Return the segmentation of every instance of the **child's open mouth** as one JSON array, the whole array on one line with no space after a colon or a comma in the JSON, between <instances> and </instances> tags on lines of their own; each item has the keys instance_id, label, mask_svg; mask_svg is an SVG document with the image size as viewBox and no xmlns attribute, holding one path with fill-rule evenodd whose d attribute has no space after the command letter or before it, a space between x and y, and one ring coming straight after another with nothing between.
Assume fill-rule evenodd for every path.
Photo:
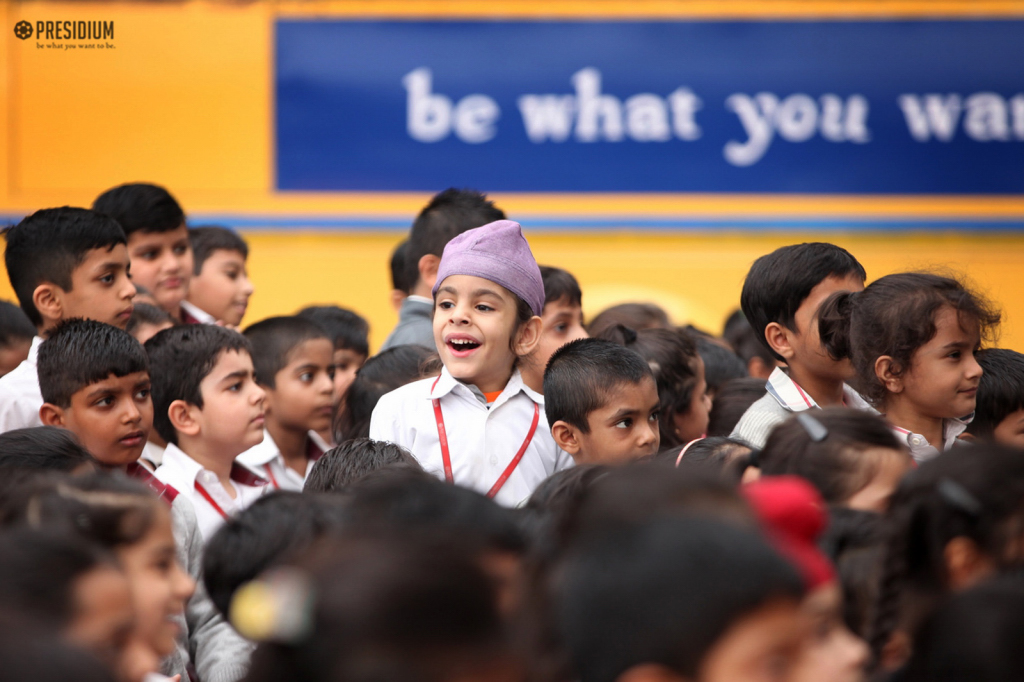
<instances>
[{"instance_id":1,"label":"child's open mouth","mask_svg":"<svg viewBox=\"0 0 1024 682\"><path fill-rule=\"evenodd\" d=\"M481 346L480 342L470 337L462 336L458 337L450 337L446 340L446 344L455 357L465 357Z\"/></svg>"}]
</instances>

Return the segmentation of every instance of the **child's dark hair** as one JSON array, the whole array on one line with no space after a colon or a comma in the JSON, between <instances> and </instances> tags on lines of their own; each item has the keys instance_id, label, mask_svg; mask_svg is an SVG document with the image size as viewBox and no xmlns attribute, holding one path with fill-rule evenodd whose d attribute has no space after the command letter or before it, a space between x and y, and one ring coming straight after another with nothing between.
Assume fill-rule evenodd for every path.
<instances>
[{"instance_id":1,"label":"child's dark hair","mask_svg":"<svg viewBox=\"0 0 1024 682\"><path fill-rule=\"evenodd\" d=\"M377 403L382 396L412 381L422 378L424 365L437 357L437 353L419 345L401 345L386 350L368 359L358 371L347 393L344 407L337 417L333 427L335 442L340 443L356 438L368 438L370 420Z\"/></svg>"},{"instance_id":2,"label":"child's dark hair","mask_svg":"<svg viewBox=\"0 0 1024 682\"><path fill-rule=\"evenodd\" d=\"M379 682L387 680L415 680L419 682L442 682L455 679L482 679L481 668L510 663L503 624L497 607L495 587L472 553L457 541L392 532L380 534L345 533L320 545L299 564L303 582L309 586L310 604L291 598L287 610L303 609L296 622L309 622L309 631L303 635L264 642L254 652L248 682L276 682L285 679L295 682Z\"/></svg>"},{"instance_id":3,"label":"child's dark hair","mask_svg":"<svg viewBox=\"0 0 1024 682\"><path fill-rule=\"evenodd\" d=\"M322 327L334 345L335 350L350 350L365 357L369 354L368 338L369 330L369 324L362 316L350 310L331 305L307 307L299 311L297 316L310 320Z\"/></svg>"},{"instance_id":4,"label":"child's dark hair","mask_svg":"<svg viewBox=\"0 0 1024 682\"><path fill-rule=\"evenodd\" d=\"M1024 409L1024 354L1006 349L986 349L976 353L976 359L983 369L976 396L976 406L974 418L968 426L968 432L980 438L991 439L996 427L1011 414Z\"/></svg>"},{"instance_id":5,"label":"child's dark hair","mask_svg":"<svg viewBox=\"0 0 1024 682\"><path fill-rule=\"evenodd\" d=\"M599 312L587 326L588 333L593 337L604 337L608 331L618 325L624 326L634 330L651 329L659 328L664 329L673 328L668 315L662 308L652 303L624 303L610 307Z\"/></svg>"},{"instance_id":6,"label":"child's dark hair","mask_svg":"<svg viewBox=\"0 0 1024 682\"><path fill-rule=\"evenodd\" d=\"M762 475L797 475L812 483L828 504L841 505L871 482L882 466L881 456L868 456L867 451L882 447L900 454L909 460L909 453L903 448L887 423L881 418L865 411L839 407L831 407L797 414L775 427L770 434L758 457Z\"/></svg>"},{"instance_id":7,"label":"child's dark hair","mask_svg":"<svg viewBox=\"0 0 1024 682\"><path fill-rule=\"evenodd\" d=\"M756 456L749 445L740 440L726 437L708 437L697 440L692 443L661 452L656 457L674 465L678 462L680 468L696 468L711 472L716 475L722 476L725 480L739 483L748 467L757 465Z\"/></svg>"},{"instance_id":8,"label":"child's dark hair","mask_svg":"<svg viewBox=\"0 0 1024 682\"><path fill-rule=\"evenodd\" d=\"M42 283L51 283L66 291L72 291L72 272L83 262L89 251L96 249L112 250L117 244L127 244L125 233L116 221L102 214L82 208L63 207L37 211L6 231L5 262L9 279L22 309L34 325L41 326L42 319L33 301L34 290Z\"/></svg>"},{"instance_id":9,"label":"child's dark hair","mask_svg":"<svg viewBox=\"0 0 1024 682\"><path fill-rule=\"evenodd\" d=\"M914 353L936 335L936 315L943 306L950 306L956 311L961 327L977 326L982 342L990 340L1000 322L1000 314L983 298L955 279L931 273L901 273L885 276L873 282L862 292L842 292L831 295L819 309L819 327L822 346L835 360L850 358L856 372L858 391L874 406L883 406L887 393L885 386L875 374L875 361L882 356L889 356L893 359L892 372L897 376L910 369Z\"/></svg>"},{"instance_id":10,"label":"child's dark hair","mask_svg":"<svg viewBox=\"0 0 1024 682\"><path fill-rule=\"evenodd\" d=\"M420 280L419 261L426 255L442 256L444 248L451 239L466 231L506 218L505 213L483 194L475 190L450 188L435 195L414 221L409 234L408 245L404 258L405 262L406 279L411 289Z\"/></svg>"},{"instance_id":11,"label":"child's dark hair","mask_svg":"<svg viewBox=\"0 0 1024 682\"><path fill-rule=\"evenodd\" d=\"M427 474L406 476L409 468L385 472L393 475L373 475L365 477L347 489L347 518L353 524L371 531L398 528L413 533L439 533L457 538L480 551L493 551L523 553L526 549L526 539L512 510L506 509L480 493L462 487L449 485Z\"/></svg>"},{"instance_id":12,"label":"child's dark hair","mask_svg":"<svg viewBox=\"0 0 1024 682\"><path fill-rule=\"evenodd\" d=\"M1018 545L1024 523L1024 460L1018 451L989 444L978 444L967 450L954 449L926 462L908 474L892 498L888 519L887 543L879 597L870 642L877 656L897 628L913 633L941 597L950 591L945 552L948 543L955 538L964 538L972 542L980 554L991 562L997 571L1013 570L1024 562Z\"/></svg>"},{"instance_id":13,"label":"child's dark hair","mask_svg":"<svg viewBox=\"0 0 1024 682\"><path fill-rule=\"evenodd\" d=\"M75 592L76 582L90 572L104 566L117 567L113 556L86 540L66 533L21 528L5 532L0 538L0 601L6 610L59 630L71 623L75 617Z\"/></svg>"},{"instance_id":14,"label":"child's dark hair","mask_svg":"<svg viewBox=\"0 0 1024 682\"><path fill-rule=\"evenodd\" d=\"M137 231L148 233L168 232L177 228L185 223L185 215L179 204L167 190L157 185L142 183L130 183L115 187L104 192L93 203L93 210L111 217L122 227L126 235L130 235Z\"/></svg>"},{"instance_id":15,"label":"child's dark hair","mask_svg":"<svg viewBox=\"0 0 1024 682\"><path fill-rule=\"evenodd\" d=\"M346 441L325 453L313 466L304 484L303 491L316 493L341 491L371 472L387 467L405 467L421 469L420 465L405 448L389 442L372 440L368 438L359 438Z\"/></svg>"},{"instance_id":16,"label":"child's dark hair","mask_svg":"<svg viewBox=\"0 0 1024 682\"><path fill-rule=\"evenodd\" d=\"M228 617L231 600L238 588L271 567L288 561L328 533L342 527L342 513L338 502L329 498L286 491L276 491L262 497L233 517L217 530L205 547L203 559L203 580L211 600L224 616Z\"/></svg>"},{"instance_id":17,"label":"child's dark hair","mask_svg":"<svg viewBox=\"0 0 1024 682\"><path fill-rule=\"evenodd\" d=\"M251 355L250 345L246 337L234 331L214 325L197 325L176 326L160 332L146 342L145 349L150 359L154 413L154 428L167 442L177 444L177 435L168 415L169 405L177 399L201 408L204 406L200 383L213 369L222 353L230 351L241 352Z\"/></svg>"},{"instance_id":18,"label":"child's dark hair","mask_svg":"<svg viewBox=\"0 0 1024 682\"><path fill-rule=\"evenodd\" d=\"M834 564L843 592L843 618L847 627L863 640L869 637L875 609L878 602L878 590L881 577L884 548L884 516L874 512L833 506L829 508L829 525L820 540L821 549Z\"/></svg>"},{"instance_id":19,"label":"child's dark hair","mask_svg":"<svg viewBox=\"0 0 1024 682\"><path fill-rule=\"evenodd\" d=\"M23 310L18 306L6 300L0 300L0 348L9 348L18 344L30 343L36 334L36 328Z\"/></svg>"},{"instance_id":20,"label":"child's dark hair","mask_svg":"<svg viewBox=\"0 0 1024 682\"><path fill-rule=\"evenodd\" d=\"M52 426L40 426L12 430L0 434L0 469L44 470L64 472L71 472L83 465L94 461L90 453L81 446L73 433L66 429Z\"/></svg>"},{"instance_id":21,"label":"child's dark hair","mask_svg":"<svg viewBox=\"0 0 1024 682\"><path fill-rule=\"evenodd\" d=\"M719 388L728 381L748 377L747 366L735 353L711 338L695 334L691 334L705 367L705 375L708 393L716 396Z\"/></svg>"},{"instance_id":22,"label":"child's dark hair","mask_svg":"<svg viewBox=\"0 0 1024 682\"><path fill-rule=\"evenodd\" d=\"M411 293L412 288L416 282L409 282L409 274L406 267L406 259L408 252L409 243L407 239L399 243L393 251L389 263L392 286L393 289L401 291L407 295Z\"/></svg>"},{"instance_id":23,"label":"child's dark hair","mask_svg":"<svg viewBox=\"0 0 1024 682\"><path fill-rule=\"evenodd\" d=\"M545 412L549 425L561 420L585 433L590 433L588 415L606 404L614 392L624 385L638 385L646 378L655 380L651 368L638 353L617 343L600 339L583 338L572 341L558 349L549 360L544 376Z\"/></svg>"},{"instance_id":24,"label":"child's dark hair","mask_svg":"<svg viewBox=\"0 0 1024 682\"><path fill-rule=\"evenodd\" d=\"M773 353L760 338L763 337L763 332L759 337L741 310L737 309L726 320L723 331L722 338L730 344L736 353L746 365L749 371L751 361L757 357L765 367L774 367L776 360Z\"/></svg>"},{"instance_id":25,"label":"child's dark hair","mask_svg":"<svg viewBox=\"0 0 1024 682\"><path fill-rule=\"evenodd\" d=\"M162 503L149 488L119 472L101 472L57 482L48 489L37 493L27 506L27 519L32 528L51 529L79 536L111 551L134 544L143 538L152 527Z\"/></svg>"},{"instance_id":26,"label":"child's dark hair","mask_svg":"<svg viewBox=\"0 0 1024 682\"><path fill-rule=\"evenodd\" d=\"M897 682L1013 682L1024 679L1024 656L1019 655L1024 648L1024 578L1020 575L996 577L950 598L928 619L919 632L910 659L893 680Z\"/></svg>"},{"instance_id":27,"label":"child's dark hair","mask_svg":"<svg viewBox=\"0 0 1024 682\"><path fill-rule=\"evenodd\" d=\"M602 337L620 344L638 353L647 363L654 374L660 400L661 419L659 421L660 451L684 444L676 434L673 419L675 415L688 412L691 407L694 391L697 386L697 363L700 359L695 344L690 336L675 329L642 329L637 331L618 325L606 331Z\"/></svg>"},{"instance_id":28,"label":"child's dark hair","mask_svg":"<svg viewBox=\"0 0 1024 682\"><path fill-rule=\"evenodd\" d=\"M189 240L193 251L193 270L196 275L200 274L203 264L216 250L233 251L238 252L242 257L243 261L247 260L249 253L248 246L244 239L233 230L226 227L215 225L200 225L188 229Z\"/></svg>"},{"instance_id":29,"label":"child's dark hair","mask_svg":"<svg viewBox=\"0 0 1024 682\"><path fill-rule=\"evenodd\" d=\"M767 392L765 380L751 377L728 380L716 392L710 413L707 432L709 437L716 436L728 436L732 432L743 415L752 404L764 396Z\"/></svg>"},{"instance_id":30,"label":"child's dark hair","mask_svg":"<svg viewBox=\"0 0 1024 682\"><path fill-rule=\"evenodd\" d=\"M44 401L62 408L70 407L73 395L90 385L106 379L110 376L123 377L130 374L149 371L149 362L145 351L133 336L115 327L97 321L74 318L61 322L40 346L38 352L37 367L40 390Z\"/></svg>"},{"instance_id":31,"label":"child's dark hair","mask_svg":"<svg viewBox=\"0 0 1024 682\"><path fill-rule=\"evenodd\" d=\"M331 339L327 331L309 318L297 316L281 316L268 318L251 325L244 330L243 334L249 343L258 384L274 389L276 374L288 364L290 356L297 347L304 342L316 339Z\"/></svg>"},{"instance_id":32,"label":"child's dark hair","mask_svg":"<svg viewBox=\"0 0 1024 682\"><path fill-rule=\"evenodd\" d=\"M867 278L864 268L848 251L832 244L815 242L786 246L759 258L753 263L744 282L741 294L741 308L761 344L766 347L776 360L784 359L769 347L764 334L768 324L774 322L794 330L796 312L813 288L829 277L844 278L852 275L863 281Z\"/></svg>"},{"instance_id":33,"label":"child's dark hair","mask_svg":"<svg viewBox=\"0 0 1024 682\"><path fill-rule=\"evenodd\" d=\"M564 269L541 265L540 270L545 292L545 304L563 300L572 306L582 306L582 293L579 284L573 275Z\"/></svg>"},{"instance_id":34,"label":"child's dark hair","mask_svg":"<svg viewBox=\"0 0 1024 682\"><path fill-rule=\"evenodd\" d=\"M660 664L688 679L698 679L702 661L725 632L740 619L763 606L783 599L797 604L804 592L799 574L755 532L712 519L671 517L648 522L628 532L614 532L593 540L574 552L556 575L556 611L580 682L613 682L629 669L640 664Z\"/></svg>"},{"instance_id":35,"label":"child's dark hair","mask_svg":"<svg viewBox=\"0 0 1024 682\"><path fill-rule=\"evenodd\" d=\"M0 665L6 680L26 682L62 682L73 679L77 682L117 682L113 672L92 654L73 644L51 629L27 622L20 614L0 613Z\"/></svg>"},{"instance_id":36,"label":"child's dark hair","mask_svg":"<svg viewBox=\"0 0 1024 682\"><path fill-rule=\"evenodd\" d=\"M147 324L155 326L162 325L168 323L174 324L173 318L165 311L161 308L145 303L135 303L133 311L125 330L127 333L131 334L143 324Z\"/></svg>"}]
</instances>

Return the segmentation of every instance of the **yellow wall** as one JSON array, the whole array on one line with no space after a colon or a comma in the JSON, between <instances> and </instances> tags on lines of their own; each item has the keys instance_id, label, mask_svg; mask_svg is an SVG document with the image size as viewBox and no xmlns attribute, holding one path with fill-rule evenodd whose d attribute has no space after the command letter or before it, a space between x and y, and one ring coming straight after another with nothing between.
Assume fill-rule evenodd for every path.
<instances>
[{"instance_id":1,"label":"yellow wall","mask_svg":"<svg viewBox=\"0 0 1024 682\"><path fill-rule=\"evenodd\" d=\"M224 2L98 3L2 2L0 17L0 215L17 216L48 205L87 205L103 189L127 181L153 181L169 187L190 214L270 217L374 219L408 223L429 196L421 194L278 193L273 189L272 26L277 16L592 16L726 18L758 17L1024 16L1024 2L916 0L813 1L557 0L363 1L345 2ZM1006 310L1003 344L1024 347L1024 301L1018 294L1024 270L1024 235L949 233L929 234L813 232L737 233L715 231L647 232L627 229L636 216L713 221L753 217L781 221L875 220L936 219L1024 219L1023 197L784 197L681 195L503 195L495 197L510 216L523 221L539 261L574 271L583 285L587 312L627 299L654 300L666 306L679 322L690 321L715 331L736 303L744 272L754 257L794 240L827 239L848 247L874 276L900 270L937 265L966 272ZM245 231L252 247L250 267L257 289L246 323L271 314L291 312L308 303L337 301L366 315L373 326L373 346L379 345L396 318L388 303L387 257L402 235L397 231L295 232ZM36 39L16 40L11 29L21 19L115 20L114 49L61 51L35 48ZM621 220L622 229L597 232L539 232L530 222L560 217ZM0 296L12 296L5 277L0 280Z\"/></svg>"}]
</instances>

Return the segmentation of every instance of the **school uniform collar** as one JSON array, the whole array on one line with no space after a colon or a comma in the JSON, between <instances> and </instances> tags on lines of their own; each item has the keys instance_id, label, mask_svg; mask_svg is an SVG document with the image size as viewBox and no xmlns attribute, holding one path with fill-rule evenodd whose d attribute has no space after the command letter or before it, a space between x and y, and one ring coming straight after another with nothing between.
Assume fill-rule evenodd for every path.
<instances>
[{"instance_id":1,"label":"school uniform collar","mask_svg":"<svg viewBox=\"0 0 1024 682\"><path fill-rule=\"evenodd\" d=\"M186 300L182 300L180 304L182 311L182 321L186 324L213 324L217 321L214 316L200 309Z\"/></svg>"},{"instance_id":2,"label":"school uniform collar","mask_svg":"<svg viewBox=\"0 0 1024 682\"><path fill-rule=\"evenodd\" d=\"M162 467L167 466L172 469L177 469L183 480L194 486L199 473L205 470L201 464L182 451L179 447L169 442L164 452ZM259 487L267 485L268 481L260 476L250 469L236 460L232 464L230 475L230 480L236 483L252 487Z\"/></svg>"},{"instance_id":3,"label":"school uniform collar","mask_svg":"<svg viewBox=\"0 0 1024 682\"><path fill-rule=\"evenodd\" d=\"M787 411L795 413L819 407L815 400L782 369L776 366L766 383L767 392ZM867 410L874 411L858 392L848 385L843 384L843 398L845 406Z\"/></svg>"},{"instance_id":4,"label":"school uniform collar","mask_svg":"<svg viewBox=\"0 0 1024 682\"><path fill-rule=\"evenodd\" d=\"M264 438L262 442L239 456L237 462L251 468L263 467L276 459L280 459L280 465L286 466L279 448L268 430L264 428ZM314 431L308 431L307 456L310 462L314 462L324 455L331 447Z\"/></svg>"},{"instance_id":5,"label":"school uniform collar","mask_svg":"<svg viewBox=\"0 0 1024 682\"><path fill-rule=\"evenodd\" d=\"M929 443L923 435L917 434L892 424L891 429L899 442L906 445L915 461L921 462L936 456L942 451L950 449L960 435L964 433L975 416L974 412L964 417L943 420L943 441L941 450L937 447Z\"/></svg>"},{"instance_id":6,"label":"school uniform collar","mask_svg":"<svg viewBox=\"0 0 1024 682\"><path fill-rule=\"evenodd\" d=\"M533 402L543 406L543 395L532 390L524 384L519 368L515 369L509 381L496 400L489 407L486 403L486 399L480 400L482 393L475 387L471 387L455 379L445 367L433 385L427 397L429 400L440 399L449 394L461 395L468 398L474 403L485 409L495 409L523 391Z\"/></svg>"},{"instance_id":7,"label":"school uniform collar","mask_svg":"<svg viewBox=\"0 0 1024 682\"><path fill-rule=\"evenodd\" d=\"M37 335L33 337L28 355L26 360L30 365L35 366L37 365L38 350L44 339L41 336Z\"/></svg>"}]
</instances>

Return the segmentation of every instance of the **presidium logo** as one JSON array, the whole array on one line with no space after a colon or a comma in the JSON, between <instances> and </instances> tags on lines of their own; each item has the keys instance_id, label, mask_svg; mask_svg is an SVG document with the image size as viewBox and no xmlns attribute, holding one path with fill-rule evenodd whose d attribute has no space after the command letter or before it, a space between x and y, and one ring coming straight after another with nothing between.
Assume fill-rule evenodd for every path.
<instances>
[{"instance_id":1,"label":"presidium logo","mask_svg":"<svg viewBox=\"0 0 1024 682\"><path fill-rule=\"evenodd\" d=\"M36 21L34 26L30 21L22 20L14 25L14 35L23 41L35 36L37 41L55 41L47 44L37 42L37 48L65 49L65 41L104 41L97 43L76 44L66 43L66 50L78 47L89 48L114 48L113 44L105 41L114 39L114 21Z\"/></svg>"}]
</instances>

